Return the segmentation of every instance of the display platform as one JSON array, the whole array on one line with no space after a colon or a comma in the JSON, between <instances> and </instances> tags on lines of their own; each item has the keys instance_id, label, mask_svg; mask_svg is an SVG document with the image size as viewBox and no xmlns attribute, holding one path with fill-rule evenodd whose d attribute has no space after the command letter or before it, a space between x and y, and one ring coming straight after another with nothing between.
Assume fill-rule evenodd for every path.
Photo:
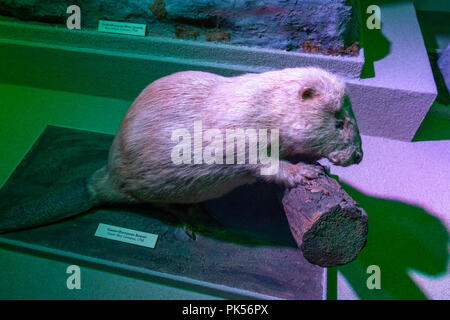
<instances>
[{"instance_id":1,"label":"display platform","mask_svg":"<svg viewBox=\"0 0 450 320\"><path fill-rule=\"evenodd\" d=\"M325 269L310 264L305 260L292 237L280 201L283 189L272 184L258 184L239 188L222 198L206 202L207 215L193 214L193 210L187 210L186 217L175 217L149 205L99 208L61 222L37 228L7 233L0 236L0 246L67 261L73 264L86 265L177 287L206 293L225 298L235 298L324 299ZM113 136L105 134L52 126L48 126L19 165L0 191L0 207L5 208L45 194L50 190L61 188L72 181L87 177L95 170L105 164ZM154 249L99 237L94 235L100 223L159 235Z\"/></svg>"}]
</instances>

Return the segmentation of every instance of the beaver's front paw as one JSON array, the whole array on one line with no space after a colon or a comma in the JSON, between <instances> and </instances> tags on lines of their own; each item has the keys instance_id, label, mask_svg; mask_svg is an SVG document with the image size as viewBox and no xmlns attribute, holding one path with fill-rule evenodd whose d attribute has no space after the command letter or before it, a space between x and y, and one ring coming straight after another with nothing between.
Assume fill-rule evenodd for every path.
<instances>
[{"instance_id":1,"label":"beaver's front paw","mask_svg":"<svg viewBox=\"0 0 450 320\"><path fill-rule=\"evenodd\" d=\"M308 183L308 180L317 178L321 175L326 174L325 168L318 164L309 164L303 163L293 164L286 161L281 161L278 173L276 175L266 176L262 176L264 180L284 184L286 187L291 188L295 187L296 185Z\"/></svg>"},{"instance_id":2,"label":"beaver's front paw","mask_svg":"<svg viewBox=\"0 0 450 320\"><path fill-rule=\"evenodd\" d=\"M285 186L289 188L293 188L298 185L305 184L305 180L306 180L304 176L298 173L294 174L291 173L291 174L286 175L285 179L283 181Z\"/></svg>"},{"instance_id":3,"label":"beaver's front paw","mask_svg":"<svg viewBox=\"0 0 450 320\"><path fill-rule=\"evenodd\" d=\"M283 172L284 178L283 180L286 187L292 188L300 184L306 184L308 180L317 178L322 175L326 174L325 168L320 165L299 163L295 165L290 164L285 166Z\"/></svg>"},{"instance_id":4,"label":"beaver's front paw","mask_svg":"<svg viewBox=\"0 0 450 320\"><path fill-rule=\"evenodd\" d=\"M325 174L325 168L320 165L310 164L297 164L298 167L299 165L299 169L298 173L302 176L308 179L314 179L319 177L320 176Z\"/></svg>"}]
</instances>

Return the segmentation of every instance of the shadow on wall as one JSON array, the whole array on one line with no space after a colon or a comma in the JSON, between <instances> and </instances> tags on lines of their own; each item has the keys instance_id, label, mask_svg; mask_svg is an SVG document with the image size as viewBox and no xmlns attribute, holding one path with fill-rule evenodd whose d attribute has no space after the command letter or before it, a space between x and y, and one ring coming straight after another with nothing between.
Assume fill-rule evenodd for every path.
<instances>
[{"instance_id":1,"label":"shadow on wall","mask_svg":"<svg viewBox=\"0 0 450 320\"><path fill-rule=\"evenodd\" d=\"M446 117L443 115L439 115L439 110L444 110L448 106L439 105L436 101L431 108L422 122L415 135L412 141L421 141L444 140L450 140L450 117ZM438 110L437 112L432 110Z\"/></svg>"},{"instance_id":2,"label":"shadow on wall","mask_svg":"<svg viewBox=\"0 0 450 320\"><path fill-rule=\"evenodd\" d=\"M361 299L428 299L407 273L411 270L415 270L430 276L439 276L446 272L449 255L448 248L449 235L444 225L437 219L421 208L401 202L372 197L366 195L347 185L340 183L347 193L365 209L369 217L369 232L366 246L355 261L338 269L346 279ZM372 274L365 272L370 265L378 265L381 272L381 289L368 289L366 284L368 277Z\"/></svg>"},{"instance_id":3,"label":"shadow on wall","mask_svg":"<svg viewBox=\"0 0 450 320\"><path fill-rule=\"evenodd\" d=\"M446 85L445 80L438 65L439 53L439 49L446 49L441 47L437 40L441 36L449 33L450 27L450 11L445 12L427 11L418 11L416 12L419 23L432 70L436 84L438 94L436 98L436 102L443 105L448 106L450 105L450 93ZM435 1L429 1L430 6L435 7L437 2ZM423 6L426 4L422 2L421 7Z\"/></svg>"},{"instance_id":4,"label":"shadow on wall","mask_svg":"<svg viewBox=\"0 0 450 320\"><path fill-rule=\"evenodd\" d=\"M367 13L367 9L369 6L374 4L372 0L355 0L355 4L357 8L358 17L361 27L360 37L361 47L364 48L364 55L365 61L360 78L371 78L375 76L374 62L383 59L390 51L390 43L382 33L383 27L383 17L381 12L381 29L368 29L367 25L367 21L374 13ZM382 1L377 1L376 5L394 2L398 1L380 0Z\"/></svg>"}]
</instances>

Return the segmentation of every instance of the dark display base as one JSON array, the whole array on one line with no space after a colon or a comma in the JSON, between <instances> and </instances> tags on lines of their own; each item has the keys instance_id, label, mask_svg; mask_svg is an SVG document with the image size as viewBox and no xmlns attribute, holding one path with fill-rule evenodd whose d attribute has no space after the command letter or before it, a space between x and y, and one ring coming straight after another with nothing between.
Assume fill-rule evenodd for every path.
<instances>
[{"instance_id":1,"label":"dark display base","mask_svg":"<svg viewBox=\"0 0 450 320\"><path fill-rule=\"evenodd\" d=\"M94 209L82 215L53 224L37 228L4 234L0 238L0 246L12 248L95 267L191 290L199 291L226 298L323 299L325 269L310 264L305 260L292 237L280 202L282 191L278 186L258 183L250 186L244 186L221 198L207 202L208 216L187 214L183 221L148 205ZM57 188L79 178L87 177L95 170L105 164L113 136L105 134L48 126L0 191L0 207L16 205L38 195L43 195L51 188ZM137 230L159 235L154 249L101 238L94 235L100 223ZM187 224L192 227L194 235L183 226Z\"/></svg>"}]
</instances>

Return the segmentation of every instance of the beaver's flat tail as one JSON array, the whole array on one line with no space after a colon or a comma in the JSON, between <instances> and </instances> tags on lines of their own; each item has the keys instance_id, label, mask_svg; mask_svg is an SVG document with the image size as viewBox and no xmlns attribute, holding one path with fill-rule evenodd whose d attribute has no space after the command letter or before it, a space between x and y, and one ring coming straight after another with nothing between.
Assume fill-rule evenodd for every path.
<instances>
[{"instance_id":1,"label":"beaver's flat tail","mask_svg":"<svg viewBox=\"0 0 450 320\"><path fill-rule=\"evenodd\" d=\"M7 208L0 208L0 233L2 233L48 224L54 222L85 212L99 204L99 201L88 190L87 183L87 179L81 179L72 182L62 187L55 188L38 197L25 202L19 205Z\"/></svg>"}]
</instances>

